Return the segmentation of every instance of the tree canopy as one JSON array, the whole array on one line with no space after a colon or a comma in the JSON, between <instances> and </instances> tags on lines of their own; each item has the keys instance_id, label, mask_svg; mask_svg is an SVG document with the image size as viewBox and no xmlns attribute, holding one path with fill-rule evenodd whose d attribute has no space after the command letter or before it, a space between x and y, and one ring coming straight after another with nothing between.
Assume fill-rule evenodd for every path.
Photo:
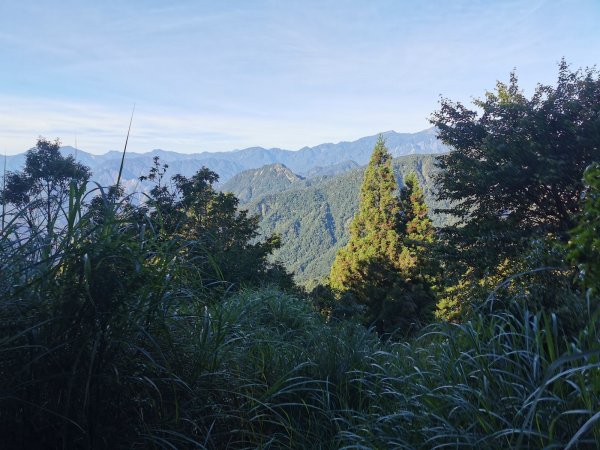
<instances>
[{"instance_id":1,"label":"tree canopy","mask_svg":"<svg viewBox=\"0 0 600 450\"><path fill-rule=\"evenodd\" d=\"M52 142L40 137L37 142L36 146L27 152L23 170L14 172L7 172L2 197L4 204L12 204L18 208L27 222L31 230L37 230L44 229L49 232L57 218L59 210L63 205L69 193L70 185L72 180L79 184L86 182L90 176L90 169L77 161L71 156L63 156L60 152L60 143L58 139Z\"/></svg>"},{"instance_id":2,"label":"tree canopy","mask_svg":"<svg viewBox=\"0 0 600 450\"><path fill-rule=\"evenodd\" d=\"M569 258L579 267L581 279L584 288L589 289L597 296L600 292L600 163L594 163L587 168L584 174L584 182L586 186L585 198L577 226L572 231L569 243Z\"/></svg>"},{"instance_id":3,"label":"tree canopy","mask_svg":"<svg viewBox=\"0 0 600 450\"><path fill-rule=\"evenodd\" d=\"M439 138L453 149L448 154L439 156L438 199L451 202L448 211L458 218L460 226L451 230L455 237L454 244L462 251L464 260L479 260L481 267L490 267L519 252L528 238L550 233L563 240L573 225L573 215L579 211L579 199L584 187L580 177L584 170L592 162L600 159L600 77L595 69L571 71L564 60L559 64L557 86L538 85L530 99L520 89L516 75L512 72L509 83L498 82L495 91L486 93L485 98L474 101L475 108L471 109L458 102L442 99L440 109L433 114L431 121L439 130Z\"/></svg>"},{"instance_id":4,"label":"tree canopy","mask_svg":"<svg viewBox=\"0 0 600 450\"><path fill-rule=\"evenodd\" d=\"M227 281L231 282L257 284L268 281L275 281L290 285L291 281L283 268L268 261L268 257L274 249L279 246L279 239L276 234L261 240L258 236L258 217L252 216L245 210L238 210L239 201L233 194L215 191L214 185L218 180L218 175L204 166L190 178L180 175L173 176L169 185L163 179L167 165L161 165L156 157L147 179L156 183L151 190L147 204L151 209L151 216L169 239L177 238L186 242L185 247L187 258L199 267L208 281Z\"/></svg>"}]
</instances>

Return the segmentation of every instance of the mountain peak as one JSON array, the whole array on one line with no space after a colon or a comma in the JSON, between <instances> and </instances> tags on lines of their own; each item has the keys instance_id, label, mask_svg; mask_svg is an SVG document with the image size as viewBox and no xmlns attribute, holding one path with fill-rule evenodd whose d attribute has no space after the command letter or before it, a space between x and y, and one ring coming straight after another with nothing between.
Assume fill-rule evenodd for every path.
<instances>
[{"instance_id":1,"label":"mountain peak","mask_svg":"<svg viewBox=\"0 0 600 450\"><path fill-rule=\"evenodd\" d=\"M250 169L239 173L223 184L220 190L233 193L239 198L242 203L246 203L259 196L267 192L277 192L286 190L304 180L304 178L296 174L282 163L273 163L261 167L257 169Z\"/></svg>"}]
</instances>

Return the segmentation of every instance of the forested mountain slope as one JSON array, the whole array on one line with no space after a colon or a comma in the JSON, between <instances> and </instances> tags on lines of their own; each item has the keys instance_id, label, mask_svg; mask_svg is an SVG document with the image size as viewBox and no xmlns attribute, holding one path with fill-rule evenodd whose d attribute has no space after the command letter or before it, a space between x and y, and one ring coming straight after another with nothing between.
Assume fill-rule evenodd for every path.
<instances>
[{"instance_id":1,"label":"forested mountain slope","mask_svg":"<svg viewBox=\"0 0 600 450\"><path fill-rule=\"evenodd\" d=\"M296 174L284 165L279 163L266 165L258 169L251 169L241 172L230 179L221 186L220 190L224 192L231 192L239 199L241 203L246 203L263 195L283 191L297 186L303 182L305 178Z\"/></svg>"},{"instance_id":2,"label":"forested mountain slope","mask_svg":"<svg viewBox=\"0 0 600 450\"><path fill-rule=\"evenodd\" d=\"M304 283L323 278L328 274L336 253L348 241L348 227L358 206L359 189L362 179L364 166L333 177L327 177L306 182L280 192L272 192L252 201L245 206L250 212L261 217L260 228L264 235L278 233L282 240L282 247L274 252L274 258L282 262L296 277L299 282ZM430 210L440 206L432 197L433 181L432 177L437 170L434 165L435 155L410 155L394 159L394 170L400 185L406 174L414 171L425 192L425 196ZM431 214L436 225L443 223L448 218L435 214Z\"/></svg>"}]
</instances>

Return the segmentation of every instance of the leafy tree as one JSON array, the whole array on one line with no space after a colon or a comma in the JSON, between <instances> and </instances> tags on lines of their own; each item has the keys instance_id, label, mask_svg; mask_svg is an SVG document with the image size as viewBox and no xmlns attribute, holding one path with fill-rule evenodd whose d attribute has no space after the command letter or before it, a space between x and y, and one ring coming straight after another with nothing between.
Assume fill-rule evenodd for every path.
<instances>
[{"instance_id":1,"label":"leafy tree","mask_svg":"<svg viewBox=\"0 0 600 450\"><path fill-rule=\"evenodd\" d=\"M584 181L587 187L581 215L577 225L572 232L568 247L570 260L576 264L580 270L582 277L582 281L584 288L589 288L597 296L600 292L600 163L594 163L585 170L584 177Z\"/></svg>"},{"instance_id":2,"label":"leafy tree","mask_svg":"<svg viewBox=\"0 0 600 450\"><path fill-rule=\"evenodd\" d=\"M151 190L148 205L151 209L151 216L160 227L166 239L178 238L184 242L188 260L201 270L208 281L240 282L254 284L270 281L279 282L288 287L292 285L291 279L281 266L269 262L268 258L272 251L280 245L278 236L274 235L264 240L258 240L258 217L250 216L247 211L238 209L239 201L233 194L216 191L213 186L218 180L218 175L205 167L189 178L181 175L172 176L170 185L163 180L167 166L162 164L155 158L154 165L146 179L157 183Z\"/></svg>"},{"instance_id":3,"label":"leafy tree","mask_svg":"<svg viewBox=\"0 0 600 450\"><path fill-rule=\"evenodd\" d=\"M431 121L439 130L439 138L453 150L439 158L438 199L452 203L446 211L457 217L460 225L446 230L454 248L459 250L458 259L468 266L475 266L477 275L485 274L506 259L519 254L531 238L549 234L563 241L574 224L572 219L579 209L579 198L583 190L581 174L586 166L600 158L600 77L595 69L571 71L564 60L559 65L557 86L538 85L532 97L528 99L520 89L516 75L512 73L508 84L498 82L495 92L487 92L485 98L474 101L476 109L470 109L458 102L443 99L439 110L433 114Z\"/></svg>"},{"instance_id":4,"label":"leafy tree","mask_svg":"<svg viewBox=\"0 0 600 450\"><path fill-rule=\"evenodd\" d=\"M431 300L430 292L413 279L418 259L414 242L421 240L420 232L428 236L427 225L421 224L423 210L421 205L422 195L414 177L409 177L408 189L402 194L403 202L398 199L398 189L392 168L391 156L385 146L384 140L380 137L375 147L361 186L359 210L350 226L350 239L347 245L338 252L330 273L330 286L342 294L343 298L354 298L364 309L364 322L368 325L375 325L379 332L392 331L400 327L405 330L420 319ZM409 227L411 231L411 247L405 246Z\"/></svg>"},{"instance_id":5,"label":"leafy tree","mask_svg":"<svg viewBox=\"0 0 600 450\"><path fill-rule=\"evenodd\" d=\"M69 194L71 182L75 181L79 185L86 182L90 176L90 171L88 167L75 161L72 156L63 156L60 152L60 140L52 142L40 137L35 147L29 150L26 155L25 165L22 171L10 172L6 173L5 187L2 194L4 201L17 207L23 215L30 230L45 230L48 235L52 234L56 220Z\"/></svg>"}]
</instances>

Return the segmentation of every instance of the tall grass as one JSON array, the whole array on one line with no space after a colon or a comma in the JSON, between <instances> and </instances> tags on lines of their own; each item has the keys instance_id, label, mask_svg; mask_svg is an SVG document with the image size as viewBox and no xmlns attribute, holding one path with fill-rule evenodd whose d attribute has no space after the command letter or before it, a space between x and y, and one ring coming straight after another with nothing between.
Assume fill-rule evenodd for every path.
<instances>
[{"instance_id":1,"label":"tall grass","mask_svg":"<svg viewBox=\"0 0 600 450\"><path fill-rule=\"evenodd\" d=\"M306 300L270 287L233 292L206 289L193 261L185 259L187 241L163 238L159 224L102 190L73 185L61 220L56 222L51 243L42 231L26 232L19 223L19 213L12 215L0 234L0 439L1 448L198 448L217 449L266 448L375 449L490 448L594 448L600 439L600 348L597 313L581 299L582 330L575 336L564 333L558 317L528 310L522 298L501 312L483 312L464 324L434 324L408 343L381 342L376 334L352 322L326 322Z\"/></svg>"},{"instance_id":2,"label":"tall grass","mask_svg":"<svg viewBox=\"0 0 600 450\"><path fill-rule=\"evenodd\" d=\"M112 219L95 224L91 212L83 212L85 188L72 186L70 199L59 230L52 233L53 242L39 232L26 234L17 228L18 214L14 216L15 227L7 226L1 235L2 255L2 304L0 312L3 332L0 340L3 358L2 370L3 392L2 424L9 426L3 435L26 448L36 442L52 447L73 447L92 448L109 444L114 437L114 425L120 422L124 429L135 420L133 413L142 414L147 405L138 405L135 397L155 402L163 393L153 393L157 384L151 379L160 375L160 383L175 383L162 366L152 363L143 377L135 376L139 369L147 364L156 348L155 328L158 332L170 310L165 309L166 287L164 280L173 256L158 246L149 233L140 233L140 225L115 212L121 205L105 201L105 216ZM178 293L170 293L170 301L176 302Z\"/></svg>"},{"instance_id":3,"label":"tall grass","mask_svg":"<svg viewBox=\"0 0 600 450\"><path fill-rule=\"evenodd\" d=\"M570 445L579 448L593 448L600 437L598 424L600 368L598 357L600 350L596 325L598 316L593 317L578 339L567 342L560 337L556 321L539 313L534 315L514 304L511 311L478 317L463 325L437 325L409 345L395 345L390 357L391 364L377 379L381 384L369 383L388 404L388 413L371 417L375 428L349 434L349 438L375 448L385 447L395 440L400 448L565 448Z\"/></svg>"}]
</instances>

